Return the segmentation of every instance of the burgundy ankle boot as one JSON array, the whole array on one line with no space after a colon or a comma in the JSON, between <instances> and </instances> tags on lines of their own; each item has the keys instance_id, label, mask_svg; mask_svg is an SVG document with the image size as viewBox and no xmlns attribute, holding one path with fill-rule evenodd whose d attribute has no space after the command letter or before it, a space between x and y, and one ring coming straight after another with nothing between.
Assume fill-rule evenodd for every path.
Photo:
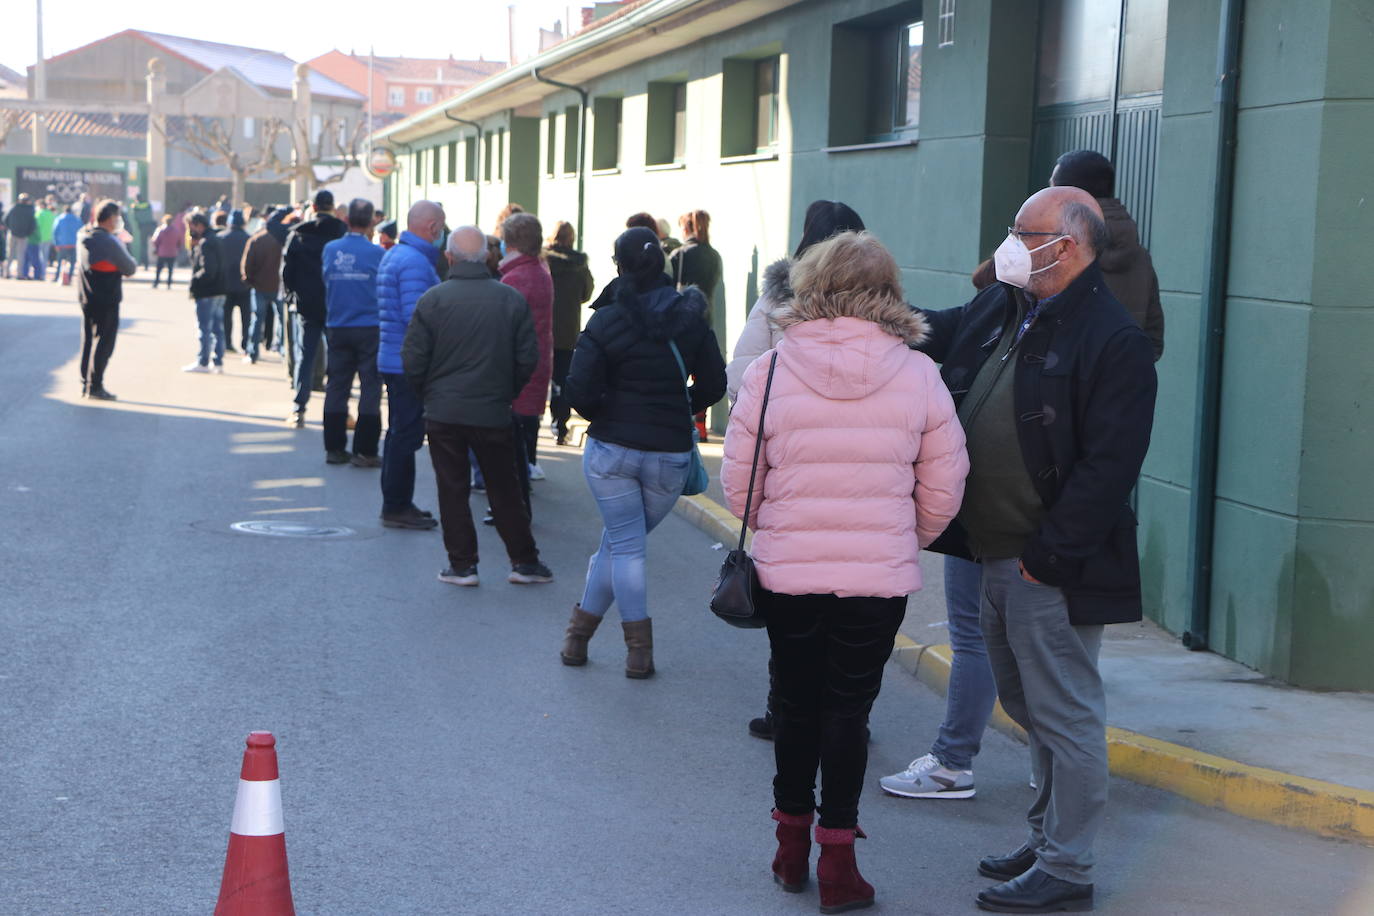
<instances>
[{"instance_id":1,"label":"burgundy ankle boot","mask_svg":"<svg viewBox=\"0 0 1374 916\"><path fill-rule=\"evenodd\" d=\"M774 809L771 816L778 824L776 831L778 847L772 866L774 880L785 891L792 893L802 893L809 878L810 830L814 815L790 815Z\"/></svg>"},{"instance_id":2,"label":"burgundy ankle boot","mask_svg":"<svg viewBox=\"0 0 1374 916\"><path fill-rule=\"evenodd\" d=\"M857 868L854 847L856 837L866 837L860 828L825 828L817 826L815 833L821 850L816 873L820 894L820 913L831 914L871 906L874 900L874 889L862 876Z\"/></svg>"}]
</instances>

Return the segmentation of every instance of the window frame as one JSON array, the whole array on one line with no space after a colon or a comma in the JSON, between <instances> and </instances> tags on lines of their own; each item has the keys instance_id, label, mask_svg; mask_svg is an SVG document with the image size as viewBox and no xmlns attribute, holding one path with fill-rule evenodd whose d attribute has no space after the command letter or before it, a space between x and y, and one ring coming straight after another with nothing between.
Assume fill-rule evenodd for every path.
<instances>
[{"instance_id":1,"label":"window frame","mask_svg":"<svg viewBox=\"0 0 1374 916\"><path fill-rule=\"evenodd\" d=\"M778 145L779 136L781 74L781 54L756 59L753 63L752 97L754 153L759 155L775 151ZM764 66L771 70L771 88L765 93L760 83ZM767 104L768 125L766 133L761 123L766 96L769 100Z\"/></svg>"},{"instance_id":2,"label":"window frame","mask_svg":"<svg viewBox=\"0 0 1374 916\"><path fill-rule=\"evenodd\" d=\"M435 90L431 87L417 87L415 90L415 100L417 104L426 105L430 105L434 103L435 99Z\"/></svg>"},{"instance_id":3,"label":"window frame","mask_svg":"<svg viewBox=\"0 0 1374 916\"><path fill-rule=\"evenodd\" d=\"M404 86L388 86L387 93L387 104L393 107L404 106L406 103L406 91Z\"/></svg>"}]
</instances>

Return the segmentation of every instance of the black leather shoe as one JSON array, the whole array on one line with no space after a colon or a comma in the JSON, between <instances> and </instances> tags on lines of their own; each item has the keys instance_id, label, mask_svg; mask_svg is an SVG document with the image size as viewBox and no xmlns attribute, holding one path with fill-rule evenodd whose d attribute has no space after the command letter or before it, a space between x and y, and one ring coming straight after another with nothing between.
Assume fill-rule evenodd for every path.
<instances>
[{"instance_id":1,"label":"black leather shoe","mask_svg":"<svg viewBox=\"0 0 1374 916\"><path fill-rule=\"evenodd\" d=\"M989 856L980 860L977 871L981 875L1001 881L1009 881L1029 871L1036 862L1036 854L1025 844L1007 856L997 857Z\"/></svg>"},{"instance_id":2,"label":"black leather shoe","mask_svg":"<svg viewBox=\"0 0 1374 916\"><path fill-rule=\"evenodd\" d=\"M1039 869L1033 869L1018 877L982 891L975 900L979 908L990 912L1025 914L1041 914L1063 912L1086 912L1094 909L1093 884L1077 884L1059 879Z\"/></svg>"},{"instance_id":3,"label":"black leather shoe","mask_svg":"<svg viewBox=\"0 0 1374 916\"><path fill-rule=\"evenodd\" d=\"M108 401L113 401L117 399L115 395L102 387L91 388L87 394L88 399Z\"/></svg>"}]
</instances>

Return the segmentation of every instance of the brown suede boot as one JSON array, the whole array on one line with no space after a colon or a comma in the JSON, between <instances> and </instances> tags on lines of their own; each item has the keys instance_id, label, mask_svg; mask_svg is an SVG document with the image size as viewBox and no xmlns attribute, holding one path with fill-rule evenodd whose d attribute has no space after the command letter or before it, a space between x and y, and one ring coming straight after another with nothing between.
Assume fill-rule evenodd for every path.
<instances>
[{"instance_id":1,"label":"brown suede boot","mask_svg":"<svg viewBox=\"0 0 1374 916\"><path fill-rule=\"evenodd\" d=\"M642 679L651 677L654 673L653 657L652 618L646 618L640 621L622 622L627 650L627 656L625 673L627 678Z\"/></svg>"},{"instance_id":2,"label":"brown suede boot","mask_svg":"<svg viewBox=\"0 0 1374 916\"><path fill-rule=\"evenodd\" d=\"M575 605L565 635L565 639L560 653L563 664L571 666L581 666L586 664L588 644L603 618L582 611L580 605Z\"/></svg>"}]
</instances>

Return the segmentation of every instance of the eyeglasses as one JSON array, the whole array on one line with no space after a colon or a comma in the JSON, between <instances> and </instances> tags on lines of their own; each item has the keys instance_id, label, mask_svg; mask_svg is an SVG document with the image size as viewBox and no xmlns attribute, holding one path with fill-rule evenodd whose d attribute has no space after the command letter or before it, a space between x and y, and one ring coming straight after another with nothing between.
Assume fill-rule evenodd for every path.
<instances>
[{"instance_id":1,"label":"eyeglasses","mask_svg":"<svg viewBox=\"0 0 1374 916\"><path fill-rule=\"evenodd\" d=\"M1053 236L1062 235L1062 232L1046 231L1036 231L1018 230L1010 226L1007 229L1008 234L1019 239L1028 236Z\"/></svg>"}]
</instances>

